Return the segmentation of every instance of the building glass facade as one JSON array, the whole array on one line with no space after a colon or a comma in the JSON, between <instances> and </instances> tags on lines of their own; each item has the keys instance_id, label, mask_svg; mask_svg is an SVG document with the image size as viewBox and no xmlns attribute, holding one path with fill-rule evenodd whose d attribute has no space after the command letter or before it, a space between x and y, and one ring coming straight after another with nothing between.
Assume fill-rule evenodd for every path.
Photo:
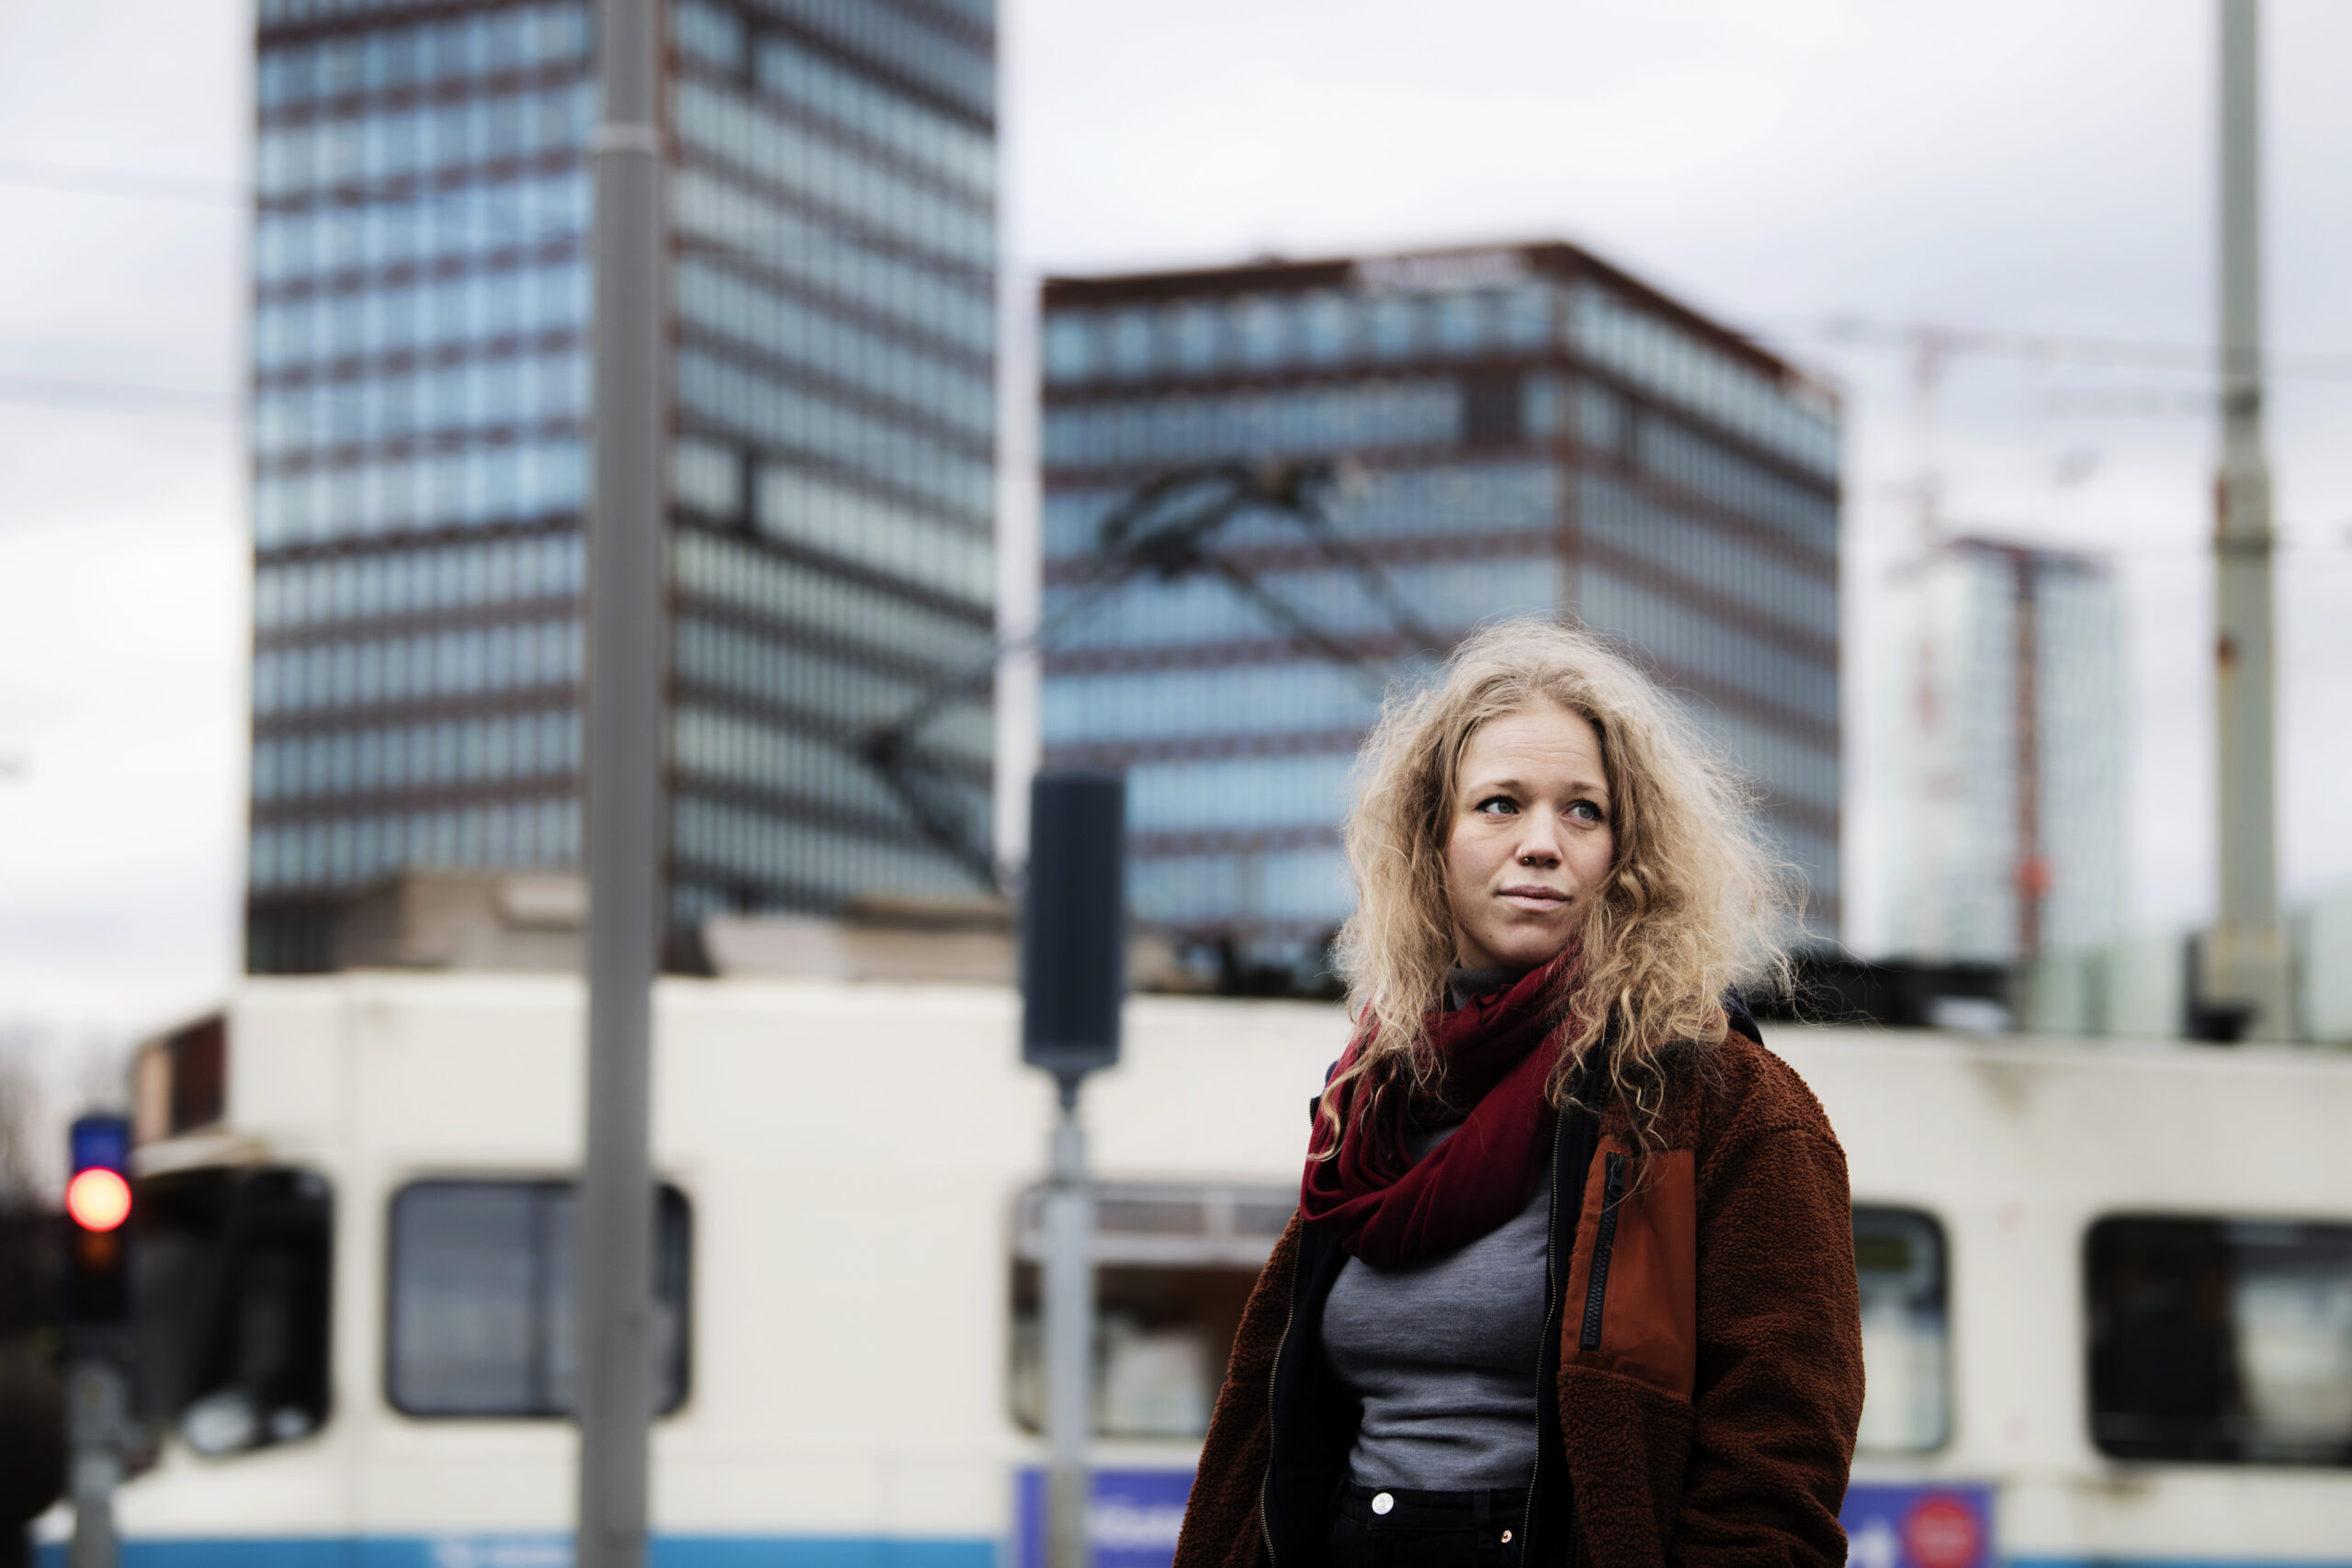
<instances>
[{"instance_id":1,"label":"building glass facade","mask_svg":"<svg viewBox=\"0 0 2352 1568\"><path fill-rule=\"evenodd\" d=\"M1965 539L1945 544L1911 567L1901 587L1909 640L1886 697L1895 705L1892 754L1898 773L1887 816L1893 947L1899 955L1928 962L2026 966L2046 956L2087 953L2121 935L2125 735L2120 598L2107 563L2091 556Z\"/></svg>"},{"instance_id":2,"label":"building glass facade","mask_svg":"<svg viewBox=\"0 0 2352 1568\"><path fill-rule=\"evenodd\" d=\"M574 868L580 852L591 187L585 151L597 109L591 5L264 0L259 11L253 368L255 656L248 964L265 971L322 964L327 912L356 890L408 868ZM994 40L989 0L678 0L671 6L664 92L671 152L671 630L667 877L675 957L702 917L718 908L829 908L863 893L968 893L985 879L991 734L984 695L939 707L878 771L869 739L951 678L989 663L993 637ZM902 797L918 785L933 829L927 837Z\"/></svg>"},{"instance_id":3,"label":"building glass facade","mask_svg":"<svg viewBox=\"0 0 2352 1568\"><path fill-rule=\"evenodd\" d=\"M1359 476L1329 510L1331 529L1353 557L1370 558L1418 623L1449 641L1495 616L1566 611L1634 647L1762 787L1769 827L1809 883L1811 928L1833 935L1838 923L1838 406L1826 391L1751 344L1571 246L1542 246L1047 283L1044 299L1046 666L1041 717L1046 761L1120 765L1129 773L1133 897L1143 919L1277 964L1310 963L1352 904L1337 836L1351 757L1404 651L1396 614L1360 570L1266 508L1238 515L1215 536L1220 571L1141 576L1103 592L1103 520L1154 479L1218 461L1333 461ZM1312 624L1314 638L1276 624L1257 592L1236 592L1236 572Z\"/></svg>"}]
</instances>

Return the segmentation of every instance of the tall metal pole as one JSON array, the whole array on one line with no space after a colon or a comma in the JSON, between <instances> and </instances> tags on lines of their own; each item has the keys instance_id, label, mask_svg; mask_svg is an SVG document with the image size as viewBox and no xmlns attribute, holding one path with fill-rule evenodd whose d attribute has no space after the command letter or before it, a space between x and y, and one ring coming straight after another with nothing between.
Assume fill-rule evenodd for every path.
<instances>
[{"instance_id":1,"label":"tall metal pole","mask_svg":"<svg viewBox=\"0 0 2352 1568\"><path fill-rule=\"evenodd\" d=\"M576 1568L644 1568L647 1551L653 1198L649 1144L650 990L656 966L659 915L656 871L663 561L660 525L664 417L662 368L662 152L657 128L657 0L599 0L598 23L603 118L594 141L594 464L590 517L590 639L585 843L589 887L586 1152L579 1198L577 1253L579 1457Z\"/></svg>"},{"instance_id":2,"label":"tall metal pole","mask_svg":"<svg viewBox=\"0 0 2352 1568\"><path fill-rule=\"evenodd\" d=\"M2040 573L2033 551L2018 548L2009 553L2011 599L2012 720L2014 727L2014 824L2017 840L2014 870L2017 901L2016 946L2022 997L2030 1002L2039 981L2049 869L2043 852L2041 812L2042 774L2039 671L2041 602L2038 592Z\"/></svg>"},{"instance_id":3,"label":"tall metal pole","mask_svg":"<svg viewBox=\"0 0 2352 1568\"><path fill-rule=\"evenodd\" d=\"M993 704L994 856L1000 868L1020 868L1027 859L1029 782L1039 767L1041 656L1036 643L1043 615L1040 491L1040 284L1018 265L1007 215L1014 210L1025 130L1020 73L1026 66L1025 28L1030 25L1029 7L1008 5L998 7L996 115L997 311L996 365L997 414L996 622L999 648Z\"/></svg>"},{"instance_id":4,"label":"tall metal pole","mask_svg":"<svg viewBox=\"0 0 2352 1568\"><path fill-rule=\"evenodd\" d=\"M2277 887L2273 617L2273 543L2269 474L2265 452L2260 264L2257 7L2255 0L2220 0L2220 317L2222 443L2216 492L2216 739L2218 756L2219 917L2209 944L2204 988L2210 1000L2247 1010L2247 1034L2280 1040L2293 1033Z\"/></svg>"},{"instance_id":5,"label":"tall metal pole","mask_svg":"<svg viewBox=\"0 0 2352 1568\"><path fill-rule=\"evenodd\" d=\"M1090 1251L1093 1203L1086 1172L1084 1134L1075 1117L1080 1079L1073 1076L1061 1079L1060 1114L1051 1140L1051 1183L1046 1202L1043 1329L1049 1464L1047 1492L1047 1568L1089 1568L1090 1555L1087 1524L1091 1488L1088 1461L1092 1426L1092 1365L1094 1289Z\"/></svg>"},{"instance_id":6,"label":"tall metal pole","mask_svg":"<svg viewBox=\"0 0 2352 1568\"><path fill-rule=\"evenodd\" d=\"M1092 1493L1087 1457L1092 1433L1093 1280L1091 1267L1092 1199L1077 1107L1083 1077L1118 1063L1125 979L1125 782L1116 775L1070 769L1039 775L1030 788L1029 855L1022 914L1023 1048L1023 1060L1055 1075L1059 1111L1051 1139L1042 1323L1048 1448L1046 1545L1048 1568L1089 1568L1088 1522Z\"/></svg>"},{"instance_id":7,"label":"tall metal pole","mask_svg":"<svg viewBox=\"0 0 2352 1568\"><path fill-rule=\"evenodd\" d=\"M94 1352L85 1347L67 1371L67 1432L70 1456L69 1493L74 1513L74 1531L66 1552L67 1568L116 1568L120 1560L120 1542L114 1514L114 1495L124 1480L123 1452L132 1434L128 1410L128 1392L121 1366L122 1348L118 1345Z\"/></svg>"}]
</instances>

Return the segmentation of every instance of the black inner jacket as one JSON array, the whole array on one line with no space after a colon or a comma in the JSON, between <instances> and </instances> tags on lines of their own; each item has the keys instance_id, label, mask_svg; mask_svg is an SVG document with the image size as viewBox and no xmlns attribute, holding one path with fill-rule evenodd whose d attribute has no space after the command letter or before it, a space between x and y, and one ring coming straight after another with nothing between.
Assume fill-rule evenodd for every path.
<instances>
[{"instance_id":1,"label":"black inner jacket","mask_svg":"<svg viewBox=\"0 0 2352 1568\"><path fill-rule=\"evenodd\" d=\"M1348 1256L1335 1235L1313 1224L1302 1228L1290 1317L1275 1359L1270 1418L1271 1454L1261 1494L1261 1558L1272 1568L1320 1568L1338 1498L1349 1481L1349 1459L1361 1421L1361 1404L1330 1370L1323 1349L1323 1309ZM1573 1561L1576 1529L1574 1502L1559 1427L1556 1398L1543 1396L1558 1386L1564 1273L1575 1251L1584 1181L1599 1141L1599 1117L1581 1106L1558 1118L1555 1140L1544 1330L1539 1362L1537 1448L1519 1562ZM1727 998L1732 1027L1760 1044L1760 1032L1746 1006ZM1579 1084L1574 1099L1587 1100Z\"/></svg>"}]
</instances>

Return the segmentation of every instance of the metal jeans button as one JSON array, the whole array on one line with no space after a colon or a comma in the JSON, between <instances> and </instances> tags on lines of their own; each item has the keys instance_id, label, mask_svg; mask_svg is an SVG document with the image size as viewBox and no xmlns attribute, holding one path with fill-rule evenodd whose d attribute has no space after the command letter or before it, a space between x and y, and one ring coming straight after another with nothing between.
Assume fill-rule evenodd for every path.
<instances>
[{"instance_id":1,"label":"metal jeans button","mask_svg":"<svg viewBox=\"0 0 2352 1568\"><path fill-rule=\"evenodd\" d=\"M1376 1515L1385 1516L1391 1512L1395 1505L1395 1500L1391 1494L1384 1491L1375 1495L1371 1501L1372 1511Z\"/></svg>"}]
</instances>

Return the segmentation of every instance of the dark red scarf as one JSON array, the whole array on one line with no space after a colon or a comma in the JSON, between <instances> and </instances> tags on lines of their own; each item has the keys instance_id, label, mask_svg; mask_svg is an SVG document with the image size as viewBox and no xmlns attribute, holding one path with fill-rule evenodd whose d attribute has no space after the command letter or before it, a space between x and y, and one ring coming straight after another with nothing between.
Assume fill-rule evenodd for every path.
<instances>
[{"instance_id":1,"label":"dark red scarf","mask_svg":"<svg viewBox=\"0 0 2352 1568\"><path fill-rule=\"evenodd\" d=\"M1397 1092L1396 1086L1355 1078L1334 1091L1342 1135L1336 1158L1306 1160L1300 1203L1305 1221L1334 1232L1348 1253L1377 1268L1391 1268L1467 1244L1520 1213L1532 1196L1548 1154L1555 1114L1544 1091L1558 1050L1559 990L1575 969L1573 949L1498 992L1429 1021L1442 1067L1434 1095ZM1412 1122L1442 1125L1463 1117L1458 1132L1415 1162L1405 1139ZM1324 1121L1317 1117L1310 1150L1328 1146ZM1352 1065L1366 1043L1359 1036L1340 1060L1341 1069ZM1372 1093L1369 1114L1356 1115L1355 1099Z\"/></svg>"}]
</instances>

